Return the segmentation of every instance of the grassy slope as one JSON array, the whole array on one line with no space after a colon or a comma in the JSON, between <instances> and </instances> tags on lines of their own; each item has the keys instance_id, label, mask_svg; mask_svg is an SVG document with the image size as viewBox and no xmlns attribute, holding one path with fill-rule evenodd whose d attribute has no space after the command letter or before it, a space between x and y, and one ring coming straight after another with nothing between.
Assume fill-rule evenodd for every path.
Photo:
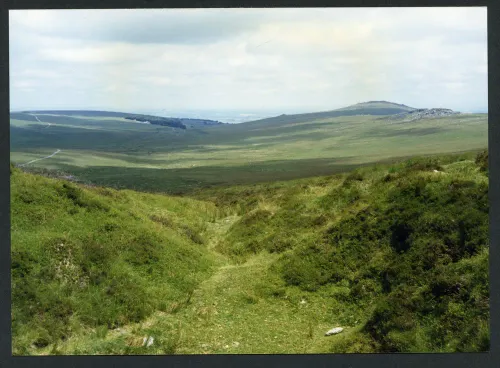
<instances>
[{"instance_id":1,"label":"grassy slope","mask_svg":"<svg viewBox=\"0 0 500 368\"><path fill-rule=\"evenodd\" d=\"M12 269L13 281L12 288L13 306L12 316L14 354L23 354L67 339L75 335L86 334L144 319L154 311L175 309L184 302L201 281L210 274L215 260L205 249L201 235L208 223L216 218L217 210L209 203L186 199L150 195L129 191L116 191L111 189L79 187L67 182L24 173L14 168L11 174L11 202Z\"/></svg>"},{"instance_id":2,"label":"grassy slope","mask_svg":"<svg viewBox=\"0 0 500 368\"><path fill-rule=\"evenodd\" d=\"M474 155L467 154L457 157L441 157L412 160L397 165L364 168L347 175L252 187L229 188L224 191L200 192L200 198L212 199L222 207L229 205L239 208L242 217L229 231L225 240L217 248L240 263L263 251L281 255L270 269L273 276L263 282L269 294L281 298L288 295L288 290L301 290L304 299L314 298L316 306L326 304L329 310L318 321L343 325L352 333L334 338L328 352L407 351L475 351L488 349L488 218L487 177L481 169L485 159L475 162ZM313 343L309 351L326 351L316 349Z\"/></svg>"},{"instance_id":3,"label":"grassy slope","mask_svg":"<svg viewBox=\"0 0 500 368\"><path fill-rule=\"evenodd\" d=\"M105 119L40 115L41 122L11 119L11 159L18 164L51 154L58 149L63 150L51 159L42 160L28 166L62 170L87 181L114 187L174 193L187 193L201 187L263 182L316 176L349 170L356 166L404 156L453 152L483 148L487 141L487 116L483 113L436 119L428 119L406 123L381 119L377 116L342 116L322 118L300 115L297 121L278 121L273 123L262 121L183 131L176 129ZM53 123L49 128L45 121ZM337 111L341 115L347 112Z\"/></svg>"},{"instance_id":4,"label":"grassy slope","mask_svg":"<svg viewBox=\"0 0 500 368\"><path fill-rule=\"evenodd\" d=\"M341 116L366 115L389 115L396 114L413 110L413 108L403 105L382 101L372 101L357 104L334 110L310 113L295 114L289 115L285 114L278 116L250 122L246 125L257 125L276 126L294 124L292 123L329 119Z\"/></svg>"},{"instance_id":5,"label":"grassy slope","mask_svg":"<svg viewBox=\"0 0 500 368\"><path fill-rule=\"evenodd\" d=\"M55 352L67 354L268 353L403 351L480 351L488 349L488 186L484 156L477 160L474 153L406 161L397 164L366 167L351 173L284 182L213 189L197 192L198 201L103 189L64 189L62 182L14 172L13 179L14 343L15 351L36 354ZM75 272L72 280L57 271L62 260L49 253L60 240L71 245ZM98 286L87 268L94 251L121 255L117 258L103 257L115 267L94 266L94 271L105 269L109 273ZM158 246L165 254L148 265L129 263L127 251L146 253L133 247L145 241L152 253ZM115 299L103 296L118 269L118 295L125 295L120 305L112 305ZM100 229L107 224L121 226L94 239L89 230ZM324 338L324 331L342 325L346 331L339 335ZM99 318L124 325L120 329L96 323ZM134 241L143 231L150 236L153 228L159 237ZM142 347L143 337L155 337L153 347ZM141 313L132 314L145 299L149 302ZM52 209L40 225L42 207ZM90 308L94 297L106 308ZM35 342L39 345L54 341L58 344L38 348L30 346ZM175 259L178 252L188 252L190 257ZM76 285L89 276L82 289ZM113 207L107 212L102 209L103 205ZM149 220L153 213L158 214L154 221Z\"/></svg>"}]
</instances>

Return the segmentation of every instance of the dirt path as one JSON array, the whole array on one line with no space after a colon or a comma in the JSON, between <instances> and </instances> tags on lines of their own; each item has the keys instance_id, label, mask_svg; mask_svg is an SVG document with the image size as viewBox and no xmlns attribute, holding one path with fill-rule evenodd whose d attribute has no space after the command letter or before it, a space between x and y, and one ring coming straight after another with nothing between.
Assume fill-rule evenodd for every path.
<instances>
[{"instance_id":1,"label":"dirt path","mask_svg":"<svg viewBox=\"0 0 500 368\"><path fill-rule=\"evenodd\" d=\"M50 155L48 156L33 160L23 164L22 164L18 166L22 167L31 163L45 159L52 157L61 151L62 150L58 149Z\"/></svg>"},{"instance_id":2,"label":"dirt path","mask_svg":"<svg viewBox=\"0 0 500 368\"><path fill-rule=\"evenodd\" d=\"M36 115L32 114L32 116L34 116L38 122L43 123L43 122L39 120L39 119ZM48 122L46 122L47 126L44 128L47 128L51 126L52 124Z\"/></svg>"}]
</instances>

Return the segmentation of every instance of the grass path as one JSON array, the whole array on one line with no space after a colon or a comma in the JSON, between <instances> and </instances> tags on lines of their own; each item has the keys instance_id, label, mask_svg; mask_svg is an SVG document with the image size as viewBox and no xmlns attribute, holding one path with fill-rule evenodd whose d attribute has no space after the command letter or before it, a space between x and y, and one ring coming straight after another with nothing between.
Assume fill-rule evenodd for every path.
<instances>
[{"instance_id":1,"label":"grass path","mask_svg":"<svg viewBox=\"0 0 500 368\"><path fill-rule=\"evenodd\" d=\"M53 156L62 151L59 149L58 149L50 155L37 159L33 160L23 164L22 164L18 166L22 167L31 163L35 162L49 158L53 157Z\"/></svg>"},{"instance_id":2,"label":"grass path","mask_svg":"<svg viewBox=\"0 0 500 368\"><path fill-rule=\"evenodd\" d=\"M314 294L305 294L299 291L274 295L269 288L269 267L279 255L264 253L256 254L243 264L234 264L225 256L215 251L214 248L234 222L238 220L238 216L231 216L209 224L206 234L208 241L207 247L212 251L217 263L217 270L196 289L185 304L171 308L169 312L156 312L143 322L108 331L100 336L98 331L68 341L58 348L62 354L70 354L77 350L79 354L122 354L126 346L132 347L125 354L257 354L316 353L327 352L332 340L348 334L355 328L348 328L340 335L327 337L323 336L327 330L340 325L338 321L332 320L330 298ZM149 347L142 345L149 336L154 337L154 343Z\"/></svg>"},{"instance_id":3,"label":"grass path","mask_svg":"<svg viewBox=\"0 0 500 368\"><path fill-rule=\"evenodd\" d=\"M31 115L35 117L35 118L38 122L42 123L44 122L40 121L37 115L31 114ZM53 123L46 122L47 125L44 127L46 128L50 127L52 124Z\"/></svg>"},{"instance_id":4,"label":"grass path","mask_svg":"<svg viewBox=\"0 0 500 368\"><path fill-rule=\"evenodd\" d=\"M266 294L267 281L264 281L269 267L278 255L263 253L255 255L243 264L233 264L228 258L214 251L220 265L215 273L195 290L188 304L175 313L167 313L159 312L140 324L126 327L120 331L111 333L110 337L117 334L134 335L139 342L150 333L157 331L171 335L173 342L172 350L177 354L269 354L326 352L331 340L338 336L325 337L324 332L339 325L328 319L329 311L328 302L317 296L287 295L274 296ZM231 216L210 225L208 248L213 250L218 241L239 217ZM158 354L153 345L141 353Z\"/></svg>"},{"instance_id":5,"label":"grass path","mask_svg":"<svg viewBox=\"0 0 500 368\"><path fill-rule=\"evenodd\" d=\"M246 263L238 265L230 264L223 265L216 273L196 290L189 306L179 314L180 320L188 322L184 326L176 353L183 354L210 354L227 353L258 354L307 353L324 338L323 333L332 326L321 320L318 314L321 305L312 306L305 299L288 301L286 297L264 297L258 292L261 280L265 277L268 267L276 257L268 254L260 254L249 259Z\"/></svg>"}]
</instances>

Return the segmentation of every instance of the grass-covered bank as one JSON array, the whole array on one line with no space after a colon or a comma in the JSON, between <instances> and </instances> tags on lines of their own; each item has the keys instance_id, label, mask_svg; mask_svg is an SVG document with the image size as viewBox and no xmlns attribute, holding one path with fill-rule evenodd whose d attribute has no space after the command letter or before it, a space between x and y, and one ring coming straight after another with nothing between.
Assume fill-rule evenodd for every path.
<instances>
[{"instance_id":1,"label":"grass-covered bank","mask_svg":"<svg viewBox=\"0 0 500 368\"><path fill-rule=\"evenodd\" d=\"M295 287L310 295L324 294L338 302L330 311L330 318L354 328L361 319L362 325L355 333L336 338L328 351L335 352L483 351L488 349L489 340L488 263L488 196L487 153L468 153L459 155L439 156L412 159L397 164L366 167L347 174L268 185L228 188L223 191L201 192L198 197L212 200L222 208L229 205L238 209L242 217L230 230L217 249L241 263L261 251L281 254L271 267L283 285L271 287L270 295L282 295L287 288Z\"/></svg>"},{"instance_id":2,"label":"grass-covered bank","mask_svg":"<svg viewBox=\"0 0 500 368\"><path fill-rule=\"evenodd\" d=\"M14 354L26 354L48 346L57 348L57 344L79 334L97 333L142 320L156 310L167 311L178 308L187 300L199 283L209 275L213 268L214 260L204 247L202 234L208 223L217 219L217 209L209 203L186 199L144 194L136 192L78 186L72 183L24 173L11 167L12 307L13 348Z\"/></svg>"},{"instance_id":3,"label":"grass-covered bank","mask_svg":"<svg viewBox=\"0 0 500 368\"><path fill-rule=\"evenodd\" d=\"M49 354L276 353L478 351L489 349L488 248L488 198L487 155L470 153L458 155L426 157L392 164L364 167L349 173L284 182L213 189L198 192L197 200L81 186L12 170L12 199L13 330L15 354ZM346 328L342 334L324 338L325 331L338 325ZM155 337L153 346L142 346L147 335Z\"/></svg>"}]
</instances>

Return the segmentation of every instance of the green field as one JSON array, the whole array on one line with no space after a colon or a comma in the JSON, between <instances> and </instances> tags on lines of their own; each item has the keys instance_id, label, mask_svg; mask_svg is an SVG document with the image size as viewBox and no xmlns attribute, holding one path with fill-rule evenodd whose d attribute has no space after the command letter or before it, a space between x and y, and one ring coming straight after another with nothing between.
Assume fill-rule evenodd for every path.
<instances>
[{"instance_id":1,"label":"green field","mask_svg":"<svg viewBox=\"0 0 500 368\"><path fill-rule=\"evenodd\" d=\"M264 182L322 175L349 170L360 165L419 155L479 150L487 146L487 114L467 114L443 118L404 122L385 119L383 115L337 116L318 118L318 114L285 116L235 125L226 125L184 130L154 125L131 123L117 117L52 115L36 114L42 122L21 120L34 116L22 114L11 121L11 161L20 164L49 155L60 148L61 152L49 159L38 161L25 167L56 169L75 176L84 182L116 187L168 193L188 193L195 189L214 186ZM338 110L335 115L345 113Z\"/></svg>"}]
</instances>

